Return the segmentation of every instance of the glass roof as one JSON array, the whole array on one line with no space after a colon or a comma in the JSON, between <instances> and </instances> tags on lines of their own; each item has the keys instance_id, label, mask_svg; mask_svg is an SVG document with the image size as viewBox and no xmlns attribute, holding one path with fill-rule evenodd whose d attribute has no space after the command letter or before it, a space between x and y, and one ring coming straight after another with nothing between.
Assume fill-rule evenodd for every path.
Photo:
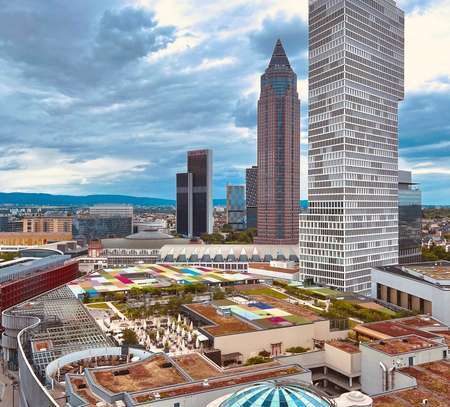
<instances>
[{"instance_id":1,"label":"glass roof","mask_svg":"<svg viewBox=\"0 0 450 407\"><path fill-rule=\"evenodd\" d=\"M314 390L296 383L279 383L272 381L259 383L240 390L235 393L221 404L220 407L329 407L333 405L330 401L314 393Z\"/></svg>"}]
</instances>

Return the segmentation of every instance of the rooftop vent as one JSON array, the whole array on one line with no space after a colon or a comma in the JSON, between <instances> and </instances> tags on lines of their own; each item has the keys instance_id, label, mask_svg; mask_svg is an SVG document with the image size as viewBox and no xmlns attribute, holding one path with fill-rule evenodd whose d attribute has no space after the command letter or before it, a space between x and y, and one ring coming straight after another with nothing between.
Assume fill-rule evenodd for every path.
<instances>
[{"instance_id":1,"label":"rooftop vent","mask_svg":"<svg viewBox=\"0 0 450 407\"><path fill-rule=\"evenodd\" d=\"M120 376L127 375L129 374L129 370L127 369L121 369L123 370L118 370L113 372L114 376Z\"/></svg>"}]
</instances>

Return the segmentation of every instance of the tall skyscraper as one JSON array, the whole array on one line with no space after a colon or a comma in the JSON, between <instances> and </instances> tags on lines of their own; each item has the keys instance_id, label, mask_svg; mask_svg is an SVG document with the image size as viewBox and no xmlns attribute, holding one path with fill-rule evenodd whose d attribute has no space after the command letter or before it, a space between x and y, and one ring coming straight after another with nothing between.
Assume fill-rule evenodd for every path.
<instances>
[{"instance_id":1,"label":"tall skyscraper","mask_svg":"<svg viewBox=\"0 0 450 407\"><path fill-rule=\"evenodd\" d=\"M257 190L257 235L256 242L266 244L298 244L300 184L300 103L297 91L297 77L290 64L280 40L277 40L269 65L261 77L261 91L258 103L257 160L258 173Z\"/></svg>"},{"instance_id":2,"label":"tall skyscraper","mask_svg":"<svg viewBox=\"0 0 450 407\"><path fill-rule=\"evenodd\" d=\"M412 175L410 171L399 171L398 186L399 184L399 264L404 264L418 262L422 259L421 255L422 213L421 192L416 183L412 182Z\"/></svg>"},{"instance_id":3,"label":"tall skyscraper","mask_svg":"<svg viewBox=\"0 0 450 407\"><path fill-rule=\"evenodd\" d=\"M396 5L394 0L310 0L309 7L309 212L301 217L300 254L300 267L305 276L346 291L367 292L370 288L370 267L394 264L398 263L398 103L404 98L404 13Z\"/></svg>"},{"instance_id":4,"label":"tall skyscraper","mask_svg":"<svg viewBox=\"0 0 450 407\"><path fill-rule=\"evenodd\" d=\"M226 193L227 203L227 223L235 230L244 230L246 227L246 203L245 186L241 185L227 185Z\"/></svg>"},{"instance_id":5,"label":"tall skyscraper","mask_svg":"<svg viewBox=\"0 0 450 407\"><path fill-rule=\"evenodd\" d=\"M204 149L206 150L198 150L188 151L187 156L187 173L177 173L177 233L191 237L200 237L203 233L213 233L213 215L212 192L212 150Z\"/></svg>"},{"instance_id":6,"label":"tall skyscraper","mask_svg":"<svg viewBox=\"0 0 450 407\"><path fill-rule=\"evenodd\" d=\"M246 169L246 210L247 228L257 228L257 176L258 170L256 165Z\"/></svg>"}]
</instances>

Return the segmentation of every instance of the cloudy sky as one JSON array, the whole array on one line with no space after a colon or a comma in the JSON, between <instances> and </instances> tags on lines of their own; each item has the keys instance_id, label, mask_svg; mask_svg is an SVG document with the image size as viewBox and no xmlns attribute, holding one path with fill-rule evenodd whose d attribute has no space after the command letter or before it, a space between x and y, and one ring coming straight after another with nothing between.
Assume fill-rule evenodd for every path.
<instances>
[{"instance_id":1,"label":"cloudy sky","mask_svg":"<svg viewBox=\"0 0 450 407\"><path fill-rule=\"evenodd\" d=\"M185 170L185 150L205 147L214 149L214 196L223 198L226 182L243 183L245 167L256 163L256 105L260 75L268 62L276 38L281 38L298 77L302 108L302 197L306 199L307 27L307 0L75 0L0 0L0 190L76 194L111 193L173 198L175 194L175 173ZM406 12L406 98L401 107L400 124L400 167L412 169L424 192L424 203L450 205L450 0L398 0Z\"/></svg>"}]
</instances>

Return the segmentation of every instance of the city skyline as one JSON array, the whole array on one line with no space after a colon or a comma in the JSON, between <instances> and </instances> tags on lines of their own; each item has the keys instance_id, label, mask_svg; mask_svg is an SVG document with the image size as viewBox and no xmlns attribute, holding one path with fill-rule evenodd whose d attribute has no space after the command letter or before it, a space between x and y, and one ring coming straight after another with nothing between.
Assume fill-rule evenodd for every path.
<instances>
[{"instance_id":1,"label":"city skyline","mask_svg":"<svg viewBox=\"0 0 450 407\"><path fill-rule=\"evenodd\" d=\"M215 152L215 198L225 198L225 183L243 183L246 168L256 162L256 108L258 77L276 38L281 37L299 79L302 103L302 199L306 198L306 67L307 4L265 2L261 3L217 2L208 8L182 7L172 14L162 2L78 2L63 9L58 3L36 5L32 1L4 5L0 14L0 37L6 40L1 44L2 62L0 96L2 104L3 127L0 131L0 173L3 191L43 192L76 194L111 193L174 198L176 172L182 170L185 151L196 148L212 148ZM448 56L439 51L449 39L447 24L450 8L448 1L399 1L398 5L406 10L406 99L399 110L400 168L413 170L414 179L421 183L424 204L450 204L449 131L445 112L450 100ZM213 17L216 13L228 17L227 21ZM54 45L65 38L66 48ZM15 27L28 27L21 34Z\"/></svg>"}]
</instances>

